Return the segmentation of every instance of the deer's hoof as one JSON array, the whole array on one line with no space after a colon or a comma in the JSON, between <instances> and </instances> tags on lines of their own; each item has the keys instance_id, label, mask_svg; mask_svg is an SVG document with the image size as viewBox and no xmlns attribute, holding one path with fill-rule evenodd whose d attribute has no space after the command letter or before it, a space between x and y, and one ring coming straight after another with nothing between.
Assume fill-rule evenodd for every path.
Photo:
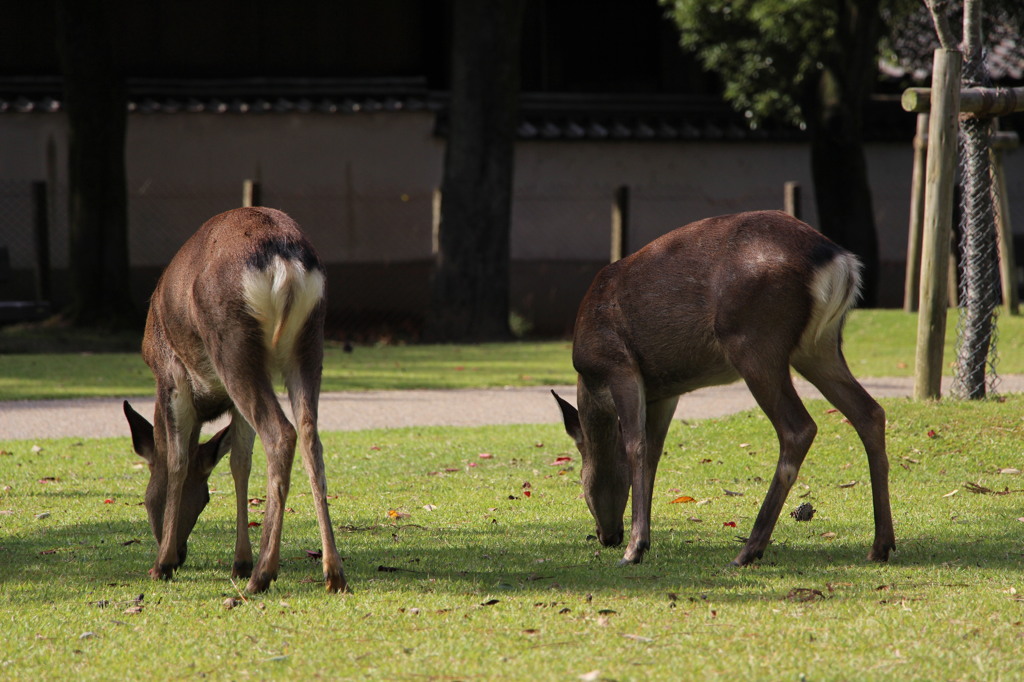
<instances>
[{"instance_id":1,"label":"deer's hoof","mask_svg":"<svg viewBox=\"0 0 1024 682\"><path fill-rule=\"evenodd\" d=\"M895 549L895 543L885 543L881 544L876 544L871 550L868 555L868 560L879 562L887 562L891 551Z\"/></svg>"},{"instance_id":2,"label":"deer's hoof","mask_svg":"<svg viewBox=\"0 0 1024 682\"><path fill-rule=\"evenodd\" d=\"M152 580L171 580L175 566L163 564L157 564L148 571Z\"/></svg>"},{"instance_id":3,"label":"deer's hoof","mask_svg":"<svg viewBox=\"0 0 1024 682\"><path fill-rule=\"evenodd\" d=\"M650 548L651 545L649 539L640 539L638 540L631 540L619 565L640 564L644 556Z\"/></svg>"},{"instance_id":4,"label":"deer's hoof","mask_svg":"<svg viewBox=\"0 0 1024 682\"><path fill-rule=\"evenodd\" d=\"M740 553L730 564L730 565L739 567L746 566L761 558L763 554L763 550L755 551L749 551L745 549L740 552Z\"/></svg>"},{"instance_id":5,"label":"deer's hoof","mask_svg":"<svg viewBox=\"0 0 1024 682\"><path fill-rule=\"evenodd\" d=\"M253 594L265 592L276 577L276 575L272 575L264 572L256 572L250 579L246 587L246 591Z\"/></svg>"},{"instance_id":6,"label":"deer's hoof","mask_svg":"<svg viewBox=\"0 0 1024 682\"><path fill-rule=\"evenodd\" d=\"M252 575L253 564L251 560L247 561L235 561L233 564L231 578L248 578Z\"/></svg>"},{"instance_id":7,"label":"deer's hoof","mask_svg":"<svg viewBox=\"0 0 1024 682\"><path fill-rule=\"evenodd\" d=\"M352 593L343 575L339 574L333 574L331 575L325 575L326 588L328 592L337 593Z\"/></svg>"}]
</instances>

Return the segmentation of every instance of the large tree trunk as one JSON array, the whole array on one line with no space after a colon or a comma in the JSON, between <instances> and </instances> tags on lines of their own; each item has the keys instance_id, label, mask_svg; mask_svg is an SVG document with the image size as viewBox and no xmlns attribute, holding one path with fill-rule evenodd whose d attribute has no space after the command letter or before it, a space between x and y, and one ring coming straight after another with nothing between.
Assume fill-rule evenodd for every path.
<instances>
[{"instance_id":1,"label":"large tree trunk","mask_svg":"<svg viewBox=\"0 0 1024 682\"><path fill-rule=\"evenodd\" d=\"M69 125L69 194L71 290L72 302L64 317L79 326L123 327L137 322L130 295L127 223L125 155L126 99L123 76L117 66L112 45L113 9L104 0L57 0L57 40L64 82L64 105Z\"/></svg>"},{"instance_id":2,"label":"large tree trunk","mask_svg":"<svg viewBox=\"0 0 1024 682\"><path fill-rule=\"evenodd\" d=\"M811 84L801 105L811 136L811 164L820 228L824 234L856 254L864 264L863 305L873 306L877 303L879 271L878 241L863 142L863 108L872 89L877 68L875 63L879 25L878 0L839 0L836 4L839 18L835 48L816 81Z\"/></svg>"},{"instance_id":3,"label":"large tree trunk","mask_svg":"<svg viewBox=\"0 0 1024 682\"><path fill-rule=\"evenodd\" d=\"M432 281L432 311L425 330L425 338L436 341L480 341L509 339L509 240L515 136L518 115L520 40L525 0L454 0L451 99L448 134L441 191L441 211L436 261Z\"/></svg>"}]
</instances>

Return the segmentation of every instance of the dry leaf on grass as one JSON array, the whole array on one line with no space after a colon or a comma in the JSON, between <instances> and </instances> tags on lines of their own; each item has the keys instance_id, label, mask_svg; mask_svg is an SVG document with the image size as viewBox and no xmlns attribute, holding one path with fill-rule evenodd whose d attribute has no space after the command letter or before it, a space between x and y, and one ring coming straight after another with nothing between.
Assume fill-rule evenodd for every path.
<instances>
[{"instance_id":1,"label":"dry leaf on grass","mask_svg":"<svg viewBox=\"0 0 1024 682\"><path fill-rule=\"evenodd\" d=\"M810 602L825 599L825 595L820 590L809 588L794 588L787 594L786 599L788 601L803 602Z\"/></svg>"}]
</instances>

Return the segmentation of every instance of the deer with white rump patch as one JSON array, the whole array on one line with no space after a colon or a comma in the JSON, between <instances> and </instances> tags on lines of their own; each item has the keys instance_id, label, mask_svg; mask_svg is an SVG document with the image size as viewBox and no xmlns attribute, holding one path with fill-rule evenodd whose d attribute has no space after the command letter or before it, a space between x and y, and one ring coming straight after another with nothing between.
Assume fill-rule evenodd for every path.
<instances>
[{"instance_id":1,"label":"deer with white rump patch","mask_svg":"<svg viewBox=\"0 0 1024 682\"><path fill-rule=\"evenodd\" d=\"M789 367L794 367L851 421L866 450L872 489L875 535L868 559L885 562L895 545L889 498L884 411L852 376L841 351L841 333L844 320L860 289L860 265L855 257L803 223L781 212L765 211L710 218L681 227L599 272L580 305L574 331L573 364L578 373L576 409L556 395L566 429L581 452L583 493L597 526L597 537L604 546L618 546L623 539L623 514L632 488L632 525L622 564L639 563L650 546L650 516L655 473L679 396L695 389L743 379L776 430L780 444L778 465L750 535L732 564L745 565L761 557L817 429L794 388Z\"/></svg>"},{"instance_id":2,"label":"deer with white rump patch","mask_svg":"<svg viewBox=\"0 0 1024 682\"><path fill-rule=\"evenodd\" d=\"M156 404L153 426L124 402L135 451L149 462L150 476L145 501L151 527L160 547L150 576L168 580L185 559L189 534L209 499L208 478L219 459L229 450L236 500L236 539L232 577L249 577L248 592L263 592L278 575L282 523L297 440L310 481L321 538L324 575L328 591L348 590L328 513L325 470L317 423L322 366L325 278L319 258L295 222L284 213L268 208L242 208L223 213L206 222L182 247L162 274L151 300L141 352L156 379ZM248 533L248 483L254 439L257 432L267 454L268 486L258 562L254 565ZM273 374L283 374L296 426L287 420L273 390ZM230 411L231 424L204 444L198 444L202 425Z\"/></svg>"}]
</instances>

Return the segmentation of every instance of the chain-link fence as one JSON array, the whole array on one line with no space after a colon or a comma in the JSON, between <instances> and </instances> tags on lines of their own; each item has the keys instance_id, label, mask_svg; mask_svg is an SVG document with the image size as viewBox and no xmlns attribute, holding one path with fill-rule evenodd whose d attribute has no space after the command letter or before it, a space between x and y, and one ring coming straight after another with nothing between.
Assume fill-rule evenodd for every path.
<instances>
[{"instance_id":1,"label":"chain-link fence","mask_svg":"<svg viewBox=\"0 0 1024 682\"><path fill-rule=\"evenodd\" d=\"M959 316L957 328L957 347L952 394L960 398L979 399L995 391L999 385L996 367L998 356L996 319L1001 292L999 240L997 234L997 208L999 201L993 175L994 170L992 148L995 129L993 117L985 115L961 115L959 134L959 174L961 179ZM982 51L976 53L966 55L961 87L990 87Z\"/></svg>"},{"instance_id":2,"label":"chain-link fence","mask_svg":"<svg viewBox=\"0 0 1024 682\"><path fill-rule=\"evenodd\" d=\"M975 399L982 398L997 389L997 328L996 319L1001 289L994 191L990 155L992 119L971 116L963 119L960 132L960 169L962 181L961 201L959 315L957 330L956 366L952 391L956 397Z\"/></svg>"},{"instance_id":3,"label":"chain-link fence","mask_svg":"<svg viewBox=\"0 0 1024 682\"><path fill-rule=\"evenodd\" d=\"M50 235L52 222L56 218L49 209L46 183L26 180L2 180L0 184L0 323L39 318L47 314L52 291Z\"/></svg>"},{"instance_id":4,"label":"chain-link fence","mask_svg":"<svg viewBox=\"0 0 1024 682\"><path fill-rule=\"evenodd\" d=\"M26 290L15 276L14 271L18 264L34 262L36 245L33 237L35 220L33 200L33 186L30 181L18 180L0 180L0 299L22 298L26 296Z\"/></svg>"}]
</instances>

